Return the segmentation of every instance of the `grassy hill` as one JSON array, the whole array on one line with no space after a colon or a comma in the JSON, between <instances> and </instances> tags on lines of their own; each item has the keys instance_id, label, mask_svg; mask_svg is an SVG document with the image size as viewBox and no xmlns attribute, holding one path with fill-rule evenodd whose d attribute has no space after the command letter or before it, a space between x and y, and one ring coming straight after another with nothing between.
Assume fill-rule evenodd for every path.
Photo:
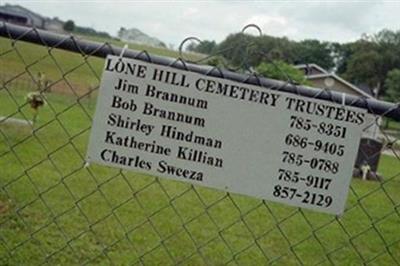
<instances>
[{"instance_id":1,"label":"grassy hill","mask_svg":"<svg viewBox=\"0 0 400 266\"><path fill-rule=\"evenodd\" d=\"M18 75L18 80L33 80L37 78L39 72L44 73L46 79L50 80L57 87L63 87L72 93L75 88L78 92L82 87L97 86L103 67L104 59L100 58L90 57L86 59L79 54L66 51L18 41L14 43L8 39L4 38L0 38L0 80L9 80ZM150 54L175 58L180 57L177 51L137 44L129 44L129 48L139 51L146 51ZM119 47L123 47L124 43L114 39L109 39L90 36L78 36L78 38L86 39L102 43L107 42ZM187 54L186 57L192 60L200 59L201 55L195 54Z\"/></svg>"}]
</instances>

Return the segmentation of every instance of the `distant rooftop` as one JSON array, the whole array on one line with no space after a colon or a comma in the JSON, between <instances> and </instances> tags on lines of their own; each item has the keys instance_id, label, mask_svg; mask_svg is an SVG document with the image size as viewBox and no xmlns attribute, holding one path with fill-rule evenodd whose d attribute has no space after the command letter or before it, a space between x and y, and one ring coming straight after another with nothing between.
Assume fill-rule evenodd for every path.
<instances>
[{"instance_id":1,"label":"distant rooftop","mask_svg":"<svg viewBox=\"0 0 400 266\"><path fill-rule=\"evenodd\" d=\"M331 73L326 70L318 65L314 63L309 63L311 64L303 64L297 65L294 67L305 72L304 73L304 74L308 80L312 80L326 78L331 78L345 85L350 89L364 96L369 98L373 97L373 93L369 87L365 85L357 86L345 80L339 76L333 73Z\"/></svg>"}]
</instances>

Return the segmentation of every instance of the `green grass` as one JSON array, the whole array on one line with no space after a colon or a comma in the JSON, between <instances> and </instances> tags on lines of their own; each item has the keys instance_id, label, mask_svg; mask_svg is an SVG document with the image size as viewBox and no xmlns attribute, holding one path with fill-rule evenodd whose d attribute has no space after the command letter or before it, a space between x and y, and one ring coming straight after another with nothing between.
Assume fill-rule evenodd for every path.
<instances>
[{"instance_id":1,"label":"green grass","mask_svg":"<svg viewBox=\"0 0 400 266\"><path fill-rule=\"evenodd\" d=\"M292 265L300 262L310 266L324 260L323 265L331 265L328 260L337 265L360 265L364 261L372 261L371 265L392 265L400 261L400 218L394 207L400 205L400 164L397 158L382 156L379 169L386 181L382 183L353 180L345 214L340 218L272 203L234 194L230 195L218 191L145 175L94 165L83 168L95 98L76 98L72 87L69 94L46 94L48 105L41 109L34 133L29 126L12 123L0 124L0 265L34 265L46 262L50 265L100 264L109 266L110 260L116 265L126 265L135 263L153 265L171 265L181 261L186 265L235 265L264 265L266 260L279 265ZM79 55L53 49L50 57L47 49L39 46L18 42L13 49L8 40L0 38L0 74L15 76L17 81L41 71L49 78L84 86L99 82L103 59L90 58L86 61ZM5 87L0 87L0 115L23 119L32 119L32 111L25 103L25 94L35 88L20 87L18 82L8 82Z\"/></svg>"},{"instance_id":2,"label":"green grass","mask_svg":"<svg viewBox=\"0 0 400 266\"><path fill-rule=\"evenodd\" d=\"M391 118L390 120L388 129L397 130L399 130L400 132L400 122L392 120Z\"/></svg>"},{"instance_id":3,"label":"green grass","mask_svg":"<svg viewBox=\"0 0 400 266\"><path fill-rule=\"evenodd\" d=\"M396 131L400 133L400 122L389 118L384 118L381 124L382 129L385 130Z\"/></svg>"},{"instance_id":4,"label":"green grass","mask_svg":"<svg viewBox=\"0 0 400 266\"><path fill-rule=\"evenodd\" d=\"M308 265L327 259L323 254L330 253L331 262L340 265L359 265L362 261L360 255L367 261L373 259L375 265L394 265L393 260L388 251L399 261L400 237L399 217L393 206L400 204L400 162L394 157L382 156L379 170L386 179L384 183L353 181L345 215L338 220L331 216L284 206L237 195L229 195L213 190L144 175L93 165L88 168L83 168L91 116L94 104L85 99L78 100L72 96L51 94L47 96L48 105L41 110L34 135L29 127L9 123L0 125L0 200L5 207L0 215L0 264L13 265L35 265L47 261L49 265L86 263L106 265L111 259L117 266L138 262L153 265L169 265L184 260L186 265L221 264L260 265L265 263L265 256L279 265L293 265L299 260ZM0 90L0 115L31 119L32 115L30 108L24 105L25 90Z\"/></svg>"},{"instance_id":5,"label":"green grass","mask_svg":"<svg viewBox=\"0 0 400 266\"><path fill-rule=\"evenodd\" d=\"M57 49L49 49L43 46L31 44L19 41L13 43L8 39L0 37L0 80L3 75L9 79L18 75L18 79L36 79L39 72L44 73L46 79L56 82L67 87L67 82L76 86L89 86L98 84L98 80L104 65L104 59L92 57L85 59L83 55ZM146 51L150 54L175 58L180 57L177 51L137 44L129 44L129 48L139 51ZM80 39L88 39L102 43L107 42L120 47L124 47L124 43L116 40L85 36L81 36ZM185 58L191 60L196 60L202 57L198 54L184 54Z\"/></svg>"},{"instance_id":6,"label":"green grass","mask_svg":"<svg viewBox=\"0 0 400 266\"><path fill-rule=\"evenodd\" d=\"M386 135L396 139L397 140L392 147L398 150L400 149L400 122L392 119L386 118L384 118L381 124L381 131L385 133ZM385 142L387 140L385 136L384 138L383 138Z\"/></svg>"}]
</instances>

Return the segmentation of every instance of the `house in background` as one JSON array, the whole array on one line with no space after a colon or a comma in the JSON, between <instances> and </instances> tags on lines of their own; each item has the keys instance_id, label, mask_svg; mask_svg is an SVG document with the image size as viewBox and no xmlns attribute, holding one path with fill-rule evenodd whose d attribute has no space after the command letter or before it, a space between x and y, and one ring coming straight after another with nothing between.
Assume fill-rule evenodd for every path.
<instances>
[{"instance_id":1,"label":"house in background","mask_svg":"<svg viewBox=\"0 0 400 266\"><path fill-rule=\"evenodd\" d=\"M4 21L15 24L47 30L61 33L65 31L63 29L64 23L57 18L52 18L44 17L23 7L19 5L14 5L6 4L0 7L0 21Z\"/></svg>"},{"instance_id":2,"label":"house in background","mask_svg":"<svg viewBox=\"0 0 400 266\"><path fill-rule=\"evenodd\" d=\"M0 10L0 21L5 21L14 24L22 25L26 26L30 26L32 24L29 18L17 14L12 12L5 12Z\"/></svg>"},{"instance_id":3,"label":"house in background","mask_svg":"<svg viewBox=\"0 0 400 266\"><path fill-rule=\"evenodd\" d=\"M306 78L312 85L314 87L336 91L360 97L369 98L375 98L372 91L366 86L362 86L358 87L354 85L335 74L329 72L316 64L301 64L294 67L304 72ZM368 126L363 133L363 137L374 139L377 139L379 135L379 126L381 123L380 117L370 114L367 115Z\"/></svg>"},{"instance_id":4,"label":"house in background","mask_svg":"<svg viewBox=\"0 0 400 266\"><path fill-rule=\"evenodd\" d=\"M315 64L304 64L300 65L296 65L295 67L303 72L307 80L311 82L314 87L322 88L326 88L352 95L364 97L369 98L375 98L372 91L366 86L362 86L358 87L354 85L335 74L331 73L319 66Z\"/></svg>"}]
</instances>

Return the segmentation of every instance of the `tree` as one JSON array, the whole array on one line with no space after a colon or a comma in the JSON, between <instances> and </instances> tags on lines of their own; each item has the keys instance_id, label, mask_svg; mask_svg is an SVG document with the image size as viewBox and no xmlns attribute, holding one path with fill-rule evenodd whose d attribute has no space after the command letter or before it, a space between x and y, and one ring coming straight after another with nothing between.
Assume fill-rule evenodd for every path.
<instances>
[{"instance_id":1,"label":"tree","mask_svg":"<svg viewBox=\"0 0 400 266\"><path fill-rule=\"evenodd\" d=\"M378 52L381 57L381 62L380 81L382 85L380 92L381 95L385 96L386 92L385 91L387 87L384 84L387 76L390 71L396 68L400 69L400 31L382 30L373 36L374 41L378 44Z\"/></svg>"},{"instance_id":2,"label":"tree","mask_svg":"<svg viewBox=\"0 0 400 266\"><path fill-rule=\"evenodd\" d=\"M380 85L383 78L382 67L382 58L380 54L376 51L372 50L366 50L357 52L352 56L350 58L347 63L347 69L345 73L345 78L350 80L356 84L367 84L370 88L374 88Z\"/></svg>"},{"instance_id":3,"label":"tree","mask_svg":"<svg viewBox=\"0 0 400 266\"><path fill-rule=\"evenodd\" d=\"M256 68L257 73L258 73L268 78L286 81L289 79L294 82L298 84L308 85L308 83L302 71L282 61L277 60L279 61L274 61L271 63L267 63L263 62L258 66Z\"/></svg>"},{"instance_id":4,"label":"tree","mask_svg":"<svg viewBox=\"0 0 400 266\"><path fill-rule=\"evenodd\" d=\"M63 28L65 31L70 32L74 31L75 27L75 25L74 21L70 20L69 20L65 22Z\"/></svg>"},{"instance_id":5,"label":"tree","mask_svg":"<svg viewBox=\"0 0 400 266\"><path fill-rule=\"evenodd\" d=\"M344 77L352 82L356 84L363 84L367 85L372 89L377 89L379 93L379 96L385 96L387 87L385 84L387 74L393 69L400 68L400 31L395 32L388 30L383 30L373 35L363 35L361 39L348 45L350 55L345 62L346 68L344 72Z\"/></svg>"},{"instance_id":6,"label":"tree","mask_svg":"<svg viewBox=\"0 0 400 266\"><path fill-rule=\"evenodd\" d=\"M260 36L255 36L242 33L237 33L229 35L229 36L217 46L216 51L219 51L221 55L225 57L232 66L247 68L245 67L255 67L265 61L281 60L290 63L294 63L294 47L293 42L286 38L278 38L266 35Z\"/></svg>"},{"instance_id":7,"label":"tree","mask_svg":"<svg viewBox=\"0 0 400 266\"><path fill-rule=\"evenodd\" d=\"M385 81L386 94L385 98L390 101L395 102L400 102L400 69L394 69L389 72Z\"/></svg>"},{"instance_id":8,"label":"tree","mask_svg":"<svg viewBox=\"0 0 400 266\"><path fill-rule=\"evenodd\" d=\"M330 45L331 55L334 63L334 67L336 74L341 75L342 75L346 72L349 59L352 55L354 52L354 48L353 50L352 45L355 43L346 43L342 44L335 42L334 43L330 43Z\"/></svg>"},{"instance_id":9,"label":"tree","mask_svg":"<svg viewBox=\"0 0 400 266\"><path fill-rule=\"evenodd\" d=\"M193 42L188 45L187 50L200 53L207 54L211 55L213 53L217 46L216 42L214 41L205 40L197 44Z\"/></svg>"},{"instance_id":10,"label":"tree","mask_svg":"<svg viewBox=\"0 0 400 266\"><path fill-rule=\"evenodd\" d=\"M305 40L295 44L295 48L296 52L295 59L296 63L308 64L309 63L314 63L328 70L332 69L334 67L334 63L332 53L331 45L327 42L321 42L318 40Z\"/></svg>"},{"instance_id":11,"label":"tree","mask_svg":"<svg viewBox=\"0 0 400 266\"><path fill-rule=\"evenodd\" d=\"M381 90L386 74L384 70L384 65L385 63L381 54L379 44L375 41L369 36L364 35L363 38L351 44L349 48L350 50L350 55L347 59L345 72L341 74L344 78L357 85L366 85L372 90L378 90L382 96L384 90Z\"/></svg>"},{"instance_id":12,"label":"tree","mask_svg":"<svg viewBox=\"0 0 400 266\"><path fill-rule=\"evenodd\" d=\"M223 41L218 45L218 50L222 56L228 60L229 64L236 67L243 66L243 62L248 61L249 57L247 49L249 43L253 43L256 37L241 33L236 34L231 34Z\"/></svg>"},{"instance_id":13,"label":"tree","mask_svg":"<svg viewBox=\"0 0 400 266\"><path fill-rule=\"evenodd\" d=\"M318 40L306 40L298 42L290 40L287 38L279 38L266 35L259 36L255 36L242 33L231 34L225 40L218 44L212 49L207 46L211 43L204 43L205 49L208 51L213 50L213 56L217 54L223 56L230 67L241 70L258 67L262 62L269 63L276 61L282 61L288 64L307 63L315 63L326 69L331 70L353 83L357 85L364 85L377 92L379 96L385 96L388 86L385 86L387 73L395 68L400 69L400 31L383 30L379 32L371 35L363 34L360 39L354 42L341 44L340 43L322 42ZM287 80L282 75L275 78Z\"/></svg>"},{"instance_id":14,"label":"tree","mask_svg":"<svg viewBox=\"0 0 400 266\"><path fill-rule=\"evenodd\" d=\"M126 28L124 27L120 27L120 29L118 31L117 35L120 39L126 31Z\"/></svg>"}]
</instances>

